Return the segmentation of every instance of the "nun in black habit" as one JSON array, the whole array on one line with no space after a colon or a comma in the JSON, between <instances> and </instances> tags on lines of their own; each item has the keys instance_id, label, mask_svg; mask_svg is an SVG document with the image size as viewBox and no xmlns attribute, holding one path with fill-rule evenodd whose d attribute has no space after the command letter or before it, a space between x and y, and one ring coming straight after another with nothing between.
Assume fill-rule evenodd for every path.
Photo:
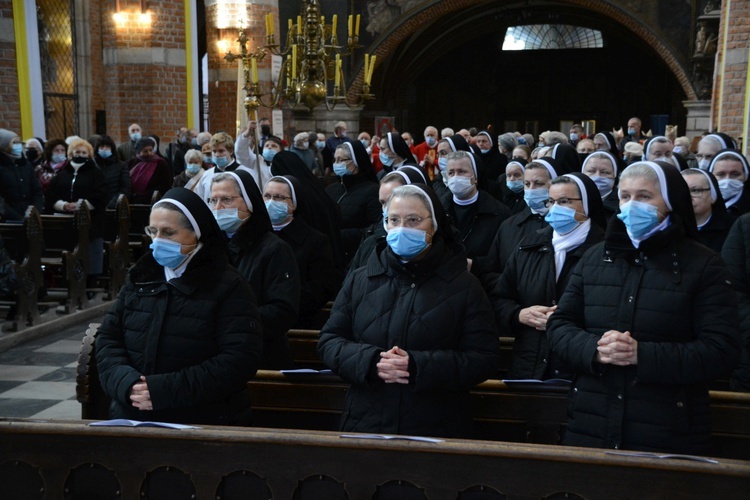
<instances>
[{"instance_id":1,"label":"nun in black habit","mask_svg":"<svg viewBox=\"0 0 750 500\"><path fill-rule=\"evenodd\" d=\"M396 132L388 132L381 140L379 147L380 148L379 159L383 166L382 170L377 175L377 179L379 180L389 173L398 169L403 166L408 164L417 166L415 158L405 140Z\"/></svg>"},{"instance_id":2,"label":"nun in black habit","mask_svg":"<svg viewBox=\"0 0 750 500\"><path fill-rule=\"evenodd\" d=\"M477 138L484 137L489 141L489 149L483 148L476 145L471 146L472 151L476 154L481 161L484 171L483 176L491 181L495 181L503 173L508 162L508 157L500 153L496 143L492 138L492 135L487 131L482 131L477 134Z\"/></svg>"},{"instance_id":3,"label":"nun in black habit","mask_svg":"<svg viewBox=\"0 0 750 500\"><path fill-rule=\"evenodd\" d=\"M681 172L690 190L692 204L696 220L698 231L697 239L706 246L717 252L721 252L730 228L731 223L717 179L708 171L697 169L686 169Z\"/></svg>"},{"instance_id":4,"label":"nun in black habit","mask_svg":"<svg viewBox=\"0 0 750 500\"><path fill-rule=\"evenodd\" d=\"M581 164L580 157L577 152L576 148L569 144L558 143L552 147L551 154L550 156L557 161L560 167L559 173L561 174L573 172L579 172L581 168Z\"/></svg>"},{"instance_id":5,"label":"nun in black habit","mask_svg":"<svg viewBox=\"0 0 750 500\"><path fill-rule=\"evenodd\" d=\"M438 163L440 174L435 176L431 185L437 196L441 199L449 192L445 183L444 173L447 163L447 155L453 152L462 151L471 152L471 148L463 136L457 134L440 140L437 147Z\"/></svg>"}]
</instances>

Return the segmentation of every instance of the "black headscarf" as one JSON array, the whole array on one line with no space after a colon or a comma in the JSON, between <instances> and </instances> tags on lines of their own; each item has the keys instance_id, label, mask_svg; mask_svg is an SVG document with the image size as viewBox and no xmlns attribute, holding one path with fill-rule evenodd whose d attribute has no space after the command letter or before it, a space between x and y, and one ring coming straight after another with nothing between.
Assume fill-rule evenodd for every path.
<instances>
[{"instance_id":1,"label":"black headscarf","mask_svg":"<svg viewBox=\"0 0 750 500\"><path fill-rule=\"evenodd\" d=\"M408 177L409 184L419 183L422 184L426 184L426 180L424 175L421 170L417 167L408 163L407 165L404 165L395 171L403 174Z\"/></svg>"},{"instance_id":2,"label":"black headscarf","mask_svg":"<svg viewBox=\"0 0 750 500\"><path fill-rule=\"evenodd\" d=\"M298 179L290 175L284 176L274 176L267 182L278 182L287 183L292 194L292 199L294 207L294 217L302 220L312 227L314 227L312 223L315 207L312 203L313 198L308 191L305 185L301 183Z\"/></svg>"},{"instance_id":3,"label":"black headscarf","mask_svg":"<svg viewBox=\"0 0 750 500\"><path fill-rule=\"evenodd\" d=\"M561 174L561 168L558 161L553 158L549 157L542 157L544 158L539 158L529 163L529 165L536 163L544 165L547 168L552 180Z\"/></svg>"},{"instance_id":4,"label":"black headscarf","mask_svg":"<svg viewBox=\"0 0 750 500\"><path fill-rule=\"evenodd\" d=\"M711 220L719 223L719 228L723 225L728 228L731 224L731 220L725 206L725 201L722 195L717 179L711 172L697 168L685 169L683 172L697 172L691 175L699 175L701 174L708 179L709 183L710 194L712 198L712 207Z\"/></svg>"},{"instance_id":5,"label":"black headscarf","mask_svg":"<svg viewBox=\"0 0 750 500\"><path fill-rule=\"evenodd\" d=\"M477 189L482 190L487 190L489 185L488 170L481 157L481 154L477 154L473 152L468 152L469 156L477 175Z\"/></svg>"},{"instance_id":6,"label":"black headscarf","mask_svg":"<svg viewBox=\"0 0 750 500\"><path fill-rule=\"evenodd\" d=\"M251 240L256 241L264 232L273 232L271 221L265 206L265 202L261 193L252 175L247 171L238 169L232 172L223 172L223 174L232 176L239 181L241 194L245 202L252 213L250 219L243 224L237 232L249 236Z\"/></svg>"},{"instance_id":7,"label":"black headscarf","mask_svg":"<svg viewBox=\"0 0 750 500\"><path fill-rule=\"evenodd\" d=\"M720 132L716 132L705 137L712 137L717 140L722 144L722 150L737 150L737 145L734 139L728 135Z\"/></svg>"},{"instance_id":8,"label":"black headscarf","mask_svg":"<svg viewBox=\"0 0 750 500\"><path fill-rule=\"evenodd\" d=\"M219 227L213 214L204 201L196 193L184 188L179 187L168 190L162 198L154 204L153 208L157 208L161 203L171 203L178 207L185 216L189 219L194 230L199 237L199 241L206 246L212 246L217 245L226 248L226 239Z\"/></svg>"},{"instance_id":9,"label":"black headscarf","mask_svg":"<svg viewBox=\"0 0 750 500\"><path fill-rule=\"evenodd\" d=\"M579 172L581 168L581 161L576 149L569 144L564 144L560 143L553 146L552 152L552 156L558 163L560 167L559 174L575 172Z\"/></svg>"},{"instance_id":10,"label":"black headscarf","mask_svg":"<svg viewBox=\"0 0 750 500\"><path fill-rule=\"evenodd\" d=\"M351 155L358 169L358 175L374 182L377 182L376 174L371 162L369 154L363 144L359 141L353 141L349 142L346 142L337 147L337 149L342 147L347 149Z\"/></svg>"},{"instance_id":11,"label":"black headscarf","mask_svg":"<svg viewBox=\"0 0 750 500\"><path fill-rule=\"evenodd\" d=\"M473 145L471 146L471 150L480 158L484 167L486 179L496 179L505 172L505 167L508 162L507 156L501 155L491 135L488 131L481 131L476 135L484 135L489 138L491 146L489 152L483 154L477 146Z\"/></svg>"},{"instance_id":12,"label":"black headscarf","mask_svg":"<svg viewBox=\"0 0 750 500\"><path fill-rule=\"evenodd\" d=\"M401 135L395 132L388 132L385 137L389 147L397 156L405 160L405 163L411 164L415 164L414 157L408 145Z\"/></svg>"},{"instance_id":13,"label":"black headscarf","mask_svg":"<svg viewBox=\"0 0 750 500\"><path fill-rule=\"evenodd\" d=\"M586 193L581 192L581 198L589 219L603 230L606 230L607 224L600 193L595 183L586 175L580 172L571 172L563 175L567 177L573 177L579 181L577 184L580 191L582 182Z\"/></svg>"},{"instance_id":14,"label":"black headscarf","mask_svg":"<svg viewBox=\"0 0 750 500\"><path fill-rule=\"evenodd\" d=\"M432 211L436 219L437 229L433 238L440 238L444 241L449 244L455 243L454 233L450 225L442 204L439 198L432 188L424 184L416 183L411 185L418 187L420 189L427 195L431 202L432 206Z\"/></svg>"},{"instance_id":15,"label":"black headscarf","mask_svg":"<svg viewBox=\"0 0 750 500\"><path fill-rule=\"evenodd\" d=\"M461 150L462 151L470 152L471 149L468 143L462 135L456 135L445 138L453 152Z\"/></svg>"},{"instance_id":16,"label":"black headscarf","mask_svg":"<svg viewBox=\"0 0 750 500\"><path fill-rule=\"evenodd\" d=\"M602 136L605 140L608 147L608 152L616 158L620 157L620 153L618 149L617 143L614 137L610 132L607 131L597 132L596 136Z\"/></svg>"}]
</instances>

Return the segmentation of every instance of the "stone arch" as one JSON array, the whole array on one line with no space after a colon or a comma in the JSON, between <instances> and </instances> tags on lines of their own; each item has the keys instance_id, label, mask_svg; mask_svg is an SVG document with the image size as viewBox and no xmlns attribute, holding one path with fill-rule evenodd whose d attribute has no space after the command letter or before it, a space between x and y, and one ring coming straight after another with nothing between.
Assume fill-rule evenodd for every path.
<instances>
[{"instance_id":1,"label":"stone arch","mask_svg":"<svg viewBox=\"0 0 750 500\"><path fill-rule=\"evenodd\" d=\"M623 27L648 44L676 77L688 100L694 101L699 99L684 66L679 62L676 51L658 30L648 24L614 0L557 0L561 5L577 7L610 19ZM376 55L379 61L384 61L402 44L423 27L445 16L453 14L470 7L477 8L476 0L433 0L406 13L400 19L399 23L391 26L389 30L381 34L369 48L368 52ZM363 68L360 68L350 88L359 88L363 80ZM493 5L492 0L486 0L482 4ZM530 7L527 2L523 2L523 6ZM511 3L503 7L512 7Z\"/></svg>"}]
</instances>

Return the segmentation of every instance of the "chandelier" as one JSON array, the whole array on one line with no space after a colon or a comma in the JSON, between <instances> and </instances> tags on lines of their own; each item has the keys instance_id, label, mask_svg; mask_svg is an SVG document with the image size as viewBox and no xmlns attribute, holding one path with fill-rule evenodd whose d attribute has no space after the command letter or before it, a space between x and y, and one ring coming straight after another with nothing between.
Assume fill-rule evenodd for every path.
<instances>
[{"instance_id":1,"label":"chandelier","mask_svg":"<svg viewBox=\"0 0 750 500\"><path fill-rule=\"evenodd\" d=\"M272 108L285 101L294 107L301 103L311 110L323 103L329 111L341 102L350 108L358 107L365 101L375 97L370 91L371 79L377 56L365 54L363 82L357 92L348 92L342 68L342 57L349 56L363 46L358 45L360 22L360 15L348 15L348 34L346 44L340 45L337 33L338 15L333 15L330 25L322 15L318 0L303 0L301 11L295 22L289 18L285 48L275 42L273 13L265 15L266 35L266 45L251 53L247 47L247 37L243 27L239 28L237 42L240 48L239 54L228 52L223 59L231 63L239 59L243 65L245 98L243 104L249 115L261 106ZM262 61L269 53L283 58L277 82L273 82L270 93L261 93L257 67L258 61ZM333 82L332 92L329 93L329 82Z\"/></svg>"}]
</instances>

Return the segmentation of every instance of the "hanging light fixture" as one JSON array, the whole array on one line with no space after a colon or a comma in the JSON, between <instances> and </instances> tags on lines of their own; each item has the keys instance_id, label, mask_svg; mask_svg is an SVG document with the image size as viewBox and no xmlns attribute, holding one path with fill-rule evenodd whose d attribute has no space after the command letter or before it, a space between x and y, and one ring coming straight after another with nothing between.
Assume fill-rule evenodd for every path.
<instances>
[{"instance_id":1,"label":"hanging light fixture","mask_svg":"<svg viewBox=\"0 0 750 500\"><path fill-rule=\"evenodd\" d=\"M272 108L284 100L293 107L301 103L311 110L323 103L329 111L342 102L349 108L359 107L364 101L375 98L370 92L371 79L377 57L365 53L363 82L357 92L348 92L342 68L343 58L352 55L358 47L360 15L348 16L346 44L341 45L337 36L338 16L334 14L329 25L322 14L318 0L303 0L300 15L294 20L288 19L288 30L285 46L276 43L273 14L265 15L266 35L266 45L253 52L248 51L245 30L241 27L238 31L239 54L228 52L224 58L230 62L240 59L244 66L244 89L246 94L244 105L249 114L261 106ZM263 60L269 53L283 58L279 76L269 93L261 93L256 62ZM333 87L329 93L330 82Z\"/></svg>"}]
</instances>

